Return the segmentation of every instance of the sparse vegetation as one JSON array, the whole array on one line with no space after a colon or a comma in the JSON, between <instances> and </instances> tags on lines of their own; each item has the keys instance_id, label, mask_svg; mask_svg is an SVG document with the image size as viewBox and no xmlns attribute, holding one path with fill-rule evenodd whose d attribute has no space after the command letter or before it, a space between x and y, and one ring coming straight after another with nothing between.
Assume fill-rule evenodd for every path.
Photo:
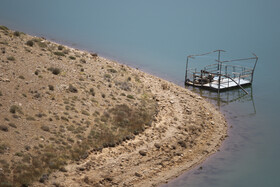
<instances>
[{"instance_id":1,"label":"sparse vegetation","mask_svg":"<svg viewBox=\"0 0 280 187\"><path fill-rule=\"evenodd\" d=\"M6 49L7 48L3 47L2 46L1 51L4 55L6 53Z\"/></svg>"},{"instance_id":2,"label":"sparse vegetation","mask_svg":"<svg viewBox=\"0 0 280 187\"><path fill-rule=\"evenodd\" d=\"M49 90L54 91L54 86L52 85L48 85L49 89Z\"/></svg>"},{"instance_id":3,"label":"sparse vegetation","mask_svg":"<svg viewBox=\"0 0 280 187\"><path fill-rule=\"evenodd\" d=\"M48 45L44 42L42 41L38 41L40 42L37 42L37 45L42 48L46 48L47 46Z\"/></svg>"},{"instance_id":4,"label":"sparse vegetation","mask_svg":"<svg viewBox=\"0 0 280 187\"><path fill-rule=\"evenodd\" d=\"M69 53L69 51L70 50L66 49L64 50L63 51L63 52L65 55Z\"/></svg>"},{"instance_id":5,"label":"sparse vegetation","mask_svg":"<svg viewBox=\"0 0 280 187\"><path fill-rule=\"evenodd\" d=\"M8 126L4 125L0 125L0 130L6 132L8 132Z\"/></svg>"},{"instance_id":6,"label":"sparse vegetation","mask_svg":"<svg viewBox=\"0 0 280 187\"><path fill-rule=\"evenodd\" d=\"M8 55L7 60L11 61L15 61L15 57L13 56L9 56Z\"/></svg>"},{"instance_id":7,"label":"sparse vegetation","mask_svg":"<svg viewBox=\"0 0 280 187\"><path fill-rule=\"evenodd\" d=\"M127 95L127 98L132 99L134 99L134 96L132 95Z\"/></svg>"},{"instance_id":8,"label":"sparse vegetation","mask_svg":"<svg viewBox=\"0 0 280 187\"><path fill-rule=\"evenodd\" d=\"M47 69L50 71L55 75L61 74L59 73L62 71L58 68L51 67Z\"/></svg>"},{"instance_id":9,"label":"sparse vegetation","mask_svg":"<svg viewBox=\"0 0 280 187\"><path fill-rule=\"evenodd\" d=\"M9 123L8 125L13 128L17 128L17 126L13 123Z\"/></svg>"},{"instance_id":10,"label":"sparse vegetation","mask_svg":"<svg viewBox=\"0 0 280 187\"><path fill-rule=\"evenodd\" d=\"M83 110L82 111L81 113L84 115L89 116L90 115L87 111Z\"/></svg>"},{"instance_id":11,"label":"sparse vegetation","mask_svg":"<svg viewBox=\"0 0 280 187\"><path fill-rule=\"evenodd\" d=\"M95 96L95 93L93 88L90 88L90 94L93 96Z\"/></svg>"},{"instance_id":12,"label":"sparse vegetation","mask_svg":"<svg viewBox=\"0 0 280 187\"><path fill-rule=\"evenodd\" d=\"M69 57L71 60L75 60L77 58L73 56L69 56Z\"/></svg>"},{"instance_id":13,"label":"sparse vegetation","mask_svg":"<svg viewBox=\"0 0 280 187\"><path fill-rule=\"evenodd\" d=\"M21 114L23 113L21 109L21 107L14 105L11 106L9 111L11 112L9 113L15 114L17 111L20 115Z\"/></svg>"},{"instance_id":14,"label":"sparse vegetation","mask_svg":"<svg viewBox=\"0 0 280 187\"><path fill-rule=\"evenodd\" d=\"M15 36L19 37L21 33L18 31L16 31L12 34Z\"/></svg>"},{"instance_id":15,"label":"sparse vegetation","mask_svg":"<svg viewBox=\"0 0 280 187\"><path fill-rule=\"evenodd\" d=\"M98 57L98 54L96 53L91 53L91 56L95 58L96 57Z\"/></svg>"},{"instance_id":16,"label":"sparse vegetation","mask_svg":"<svg viewBox=\"0 0 280 187\"><path fill-rule=\"evenodd\" d=\"M107 70L112 73L116 73L118 72L114 69L111 68Z\"/></svg>"},{"instance_id":17,"label":"sparse vegetation","mask_svg":"<svg viewBox=\"0 0 280 187\"><path fill-rule=\"evenodd\" d=\"M168 89L168 85L165 83L161 85L163 90L167 90Z\"/></svg>"},{"instance_id":18,"label":"sparse vegetation","mask_svg":"<svg viewBox=\"0 0 280 187\"><path fill-rule=\"evenodd\" d=\"M1 25L0 24L0 29L6 31L10 30L9 29L8 27Z\"/></svg>"},{"instance_id":19,"label":"sparse vegetation","mask_svg":"<svg viewBox=\"0 0 280 187\"><path fill-rule=\"evenodd\" d=\"M2 154L7 150L8 146L6 144L2 143L0 143L0 154Z\"/></svg>"},{"instance_id":20,"label":"sparse vegetation","mask_svg":"<svg viewBox=\"0 0 280 187\"><path fill-rule=\"evenodd\" d=\"M27 116L26 119L26 120L31 121L35 121L35 118L31 116Z\"/></svg>"},{"instance_id":21,"label":"sparse vegetation","mask_svg":"<svg viewBox=\"0 0 280 187\"><path fill-rule=\"evenodd\" d=\"M56 55L59 56L65 56L65 53L63 52L57 51L53 53Z\"/></svg>"},{"instance_id":22,"label":"sparse vegetation","mask_svg":"<svg viewBox=\"0 0 280 187\"><path fill-rule=\"evenodd\" d=\"M74 87L71 83L68 88L69 91L73 93L77 93L78 91L76 87Z\"/></svg>"},{"instance_id":23,"label":"sparse vegetation","mask_svg":"<svg viewBox=\"0 0 280 187\"><path fill-rule=\"evenodd\" d=\"M86 60L84 59L80 59L80 62L85 63L86 63Z\"/></svg>"},{"instance_id":24,"label":"sparse vegetation","mask_svg":"<svg viewBox=\"0 0 280 187\"><path fill-rule=\"evenodd\" d=\"M134 134L138 134L144 130L144 125L149 124L152 120L155 113L155 106L153 103L147 104L144 100L141 105L137 108L131 108L124 104L120 105L110 109L101 116L102 120L107 124L112 124L108 126L100 126L101 130L92 129L88 137L89 141L97 148L102 147L112 147L120 143L121 141L126 140L133 138ZM115 132L115 129L118 129L118 133ZM111 128L107 127L111 126Z\"/></svg>"},{"instance_id":25,"label":"sparse vegetation","mask_svg":"<svg viewBox=\"0 0 280 187\"><path fill-rule=\"evenodd\" d=\"M39 70L37 70L33 73L36 75L40 74L39 73Z\"/></svg>"},{"instance_id":26,"label":"sparse vegetation","mask_svg":"<svg viewBox=\"0 0 280 187\"><path fill-rule=\"evenodd\" d=\"M111 79L111 75L110 74L106 74L105 73L104 78L108 80Z\"/></svg>"},{"instance_id":27,"label":"sparse vegetation","mask_svg":"<svg viewBox=\"0 0 280 187\"><path fill-rule=\"evenodd\" d=\"M42 38L34 38L17 32L7 31L9 34L0 42L9 41L8 45L0 50L4 55L2 60L10 69L8 73L3 72L3 80L11 83L9 89L5 88L6 84L0 85L1 107L3 114L2 122L0 128L0 133L10 137L13 141L18 143L16 148L5 140L0 139L0 154L11 155L7 161L9 166L7 171L0 162L0 168L4 168L5 174L0 173L0 186L5 183L14 186L28 186L34 181L43 180L45 176L55 170L61 170L70 161L75 161L86 158L91 150L100 150L108 146L113 147L143 131L145 124L151 122L155 109L153 100L145 101L140 99L143 88L132 80L128 83L129 70L125 72L115 64L105 63L93 63L98 60L98 54L81 53L63 46L49 42ZM3 61L12 54L17 62L13 63ZM120 92L124 93L125 97L120 97ZM69 63L69 59L76 60ZM68 58L59 58L66 55ZM139 92L130 92L135 89ZM13 37L12 41L7 37Z\"/></svg>"},{"instance_id":28,"label":"sparse vegetation","mask_svg":"<svg viewBox=\"0 0 280 187\"><path fill-rule=\"evenodd\" d=\"M58 46L58 50L63 50L64 48L64 46L60 45Z\"/></svg>"},{"instance_id":29,"label":"sparse vegetation","mask_svg":"<svg viewBox=\"0 0 280 187\"><path fill-rule=\"evenodd\" d=\"M115 85L119 87L121 89L125 91L131 91L131 83L125 82L115 82Z\"/></svg>"},{"instance_id":30,"label":"sparse vegetation","mask_svg":"<svg viewBox=\"0 0 280 187\"><path fill-rule=\"evenodd\" d=\"M26 43L26 45L27 45L31 47L35 44L34 43L32 40L28 40Z\"/></svg>"},{"instance_id":31,"label":"sparse vegetation","mask_svg":"<svg viewBox=\"0 0 280 187\"><path fill-rule=\"evenodd\" d=\"M45 131L49 132L50 130L50 128L48 126L44 125L40 127L42 128L41 129L44 131Z\"/></svg>"},{"instance_id":32,"label":"sparse vegetation","mask_svg":"<svg viewBox=\"0 0 280 187\"><path fill-rule=\"evenodd\" d=\"M25 79L25 77L21 75L20 74L19 79Z\"/></svg>"}]
</instances>

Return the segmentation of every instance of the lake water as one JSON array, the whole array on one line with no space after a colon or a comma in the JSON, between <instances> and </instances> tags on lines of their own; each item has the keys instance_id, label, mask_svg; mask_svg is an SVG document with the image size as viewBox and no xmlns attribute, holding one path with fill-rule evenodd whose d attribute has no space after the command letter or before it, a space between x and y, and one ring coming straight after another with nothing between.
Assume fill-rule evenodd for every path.
<instances>
[{"instance_id":1,"label":"lake water","mask_svg":"<svg viewBox=\"0 0 280 187\"><path fill-rule=\"evenodd\" d=\"M192 187L211 186L219 187L252 186L280 186L280 112L279 108L280 78L279 72L280 66L280 1L274 0L211 0L176 0L172 1L162 0L145 1L117 0L98 1L90 0L77 1L73 0L27 0L23 1L13 0L0 0L0 25L5 25L14 30L19 30L33 35L42 36L49 39L78 48L96 52L101 55L124 63L169 80L183 86L185 69L185 63L187 55L201 53L219 49L228 50L229 57L240 58L250 56L252 51L259 56L259 62L256 69L253 86L248 88L250 95L245 95L239 90L223 93L220 101L215 100L214 93L204 91L194 90L216 104L226 116L230 125L229 136L219 151L196 168L169 182L166 186L188 186ZM202 165L202 170L198 169Z\"/></svg>"}]
</instances>

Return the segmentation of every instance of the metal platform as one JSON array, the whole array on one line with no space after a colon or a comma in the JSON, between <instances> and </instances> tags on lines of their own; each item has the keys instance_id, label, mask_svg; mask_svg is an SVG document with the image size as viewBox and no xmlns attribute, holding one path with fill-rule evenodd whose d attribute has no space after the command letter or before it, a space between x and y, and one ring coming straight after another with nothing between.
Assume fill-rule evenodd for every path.
<instances>
[{"instance_id":1,"label":"metal platform","mask_svg":"<svg viewBox=\"0 0 280 187\"><path fill-rule=\"evenodd\" d=\"M237 87L242 86L252 85L250 84L252 83L248 80L244 79L234 78L234 81L228 78L221 78L220 85L220 89L219 87L219 80L218 82L219 77L214 77L213 82L208 83L204 84L194 84L193 82L189 81L186 82L187 85L196 86L196 87L200 87L208 89L216 90L221 89L219 90L221 91Z\"/></svg>"},{"instance_id":2,"label":"metal platform","mask_svg":"<svg viewBox=\"0 0 280 187\"><path fill-rule=\"evenodd\" d=\"M220 59L221 52L226 52L223 50L216 50L211 52L195 55L189 55L187 58L185 78L185 84L193 86L202 88L215 90L219 92L233 88L238 87L246 93L248 92L242 86L251 85L253 81L254 72L258 59L258 58L253 52L253 57L245 58L241 59L237 59L222 61ZM219 63L207 65L198 71L197 72L197 68L190 68L188 67L190 59L194 59L197 57L206 56L213 53L217 53L218 55L215 61ZM250 66L243 66L244 61L249 62ZM242 62L242 66L238 65Z\"/></svg>"}]
</instances>

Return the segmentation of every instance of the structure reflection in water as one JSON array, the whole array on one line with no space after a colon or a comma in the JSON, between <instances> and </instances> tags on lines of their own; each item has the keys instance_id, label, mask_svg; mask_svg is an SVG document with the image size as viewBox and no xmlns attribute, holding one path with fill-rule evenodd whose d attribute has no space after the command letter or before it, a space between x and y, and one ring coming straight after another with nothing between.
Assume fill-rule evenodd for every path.
<instances>
[{"instance_id":1,"label":"structure reflection in water","mask_svg":"<svg viewBox=\"0 0 280 187\"><path fill-rule=\"evenodd\" d=\"M227 91L221 92L219 93L214 91L202 89L197 87L191 86L186 86L188 89L198 94L202 97L207 99L214 104L220 109L223 107L232 103L245 103L252 106L252 107L251 111L247 111L250 113L243 115L255 115L256 113L256 109L254 101L253 92L253 87L254 86L250 85L243 88L249 93L247 94L242 91L243 90L238 89L234 89Z\"/></svg>"}]
</instances>

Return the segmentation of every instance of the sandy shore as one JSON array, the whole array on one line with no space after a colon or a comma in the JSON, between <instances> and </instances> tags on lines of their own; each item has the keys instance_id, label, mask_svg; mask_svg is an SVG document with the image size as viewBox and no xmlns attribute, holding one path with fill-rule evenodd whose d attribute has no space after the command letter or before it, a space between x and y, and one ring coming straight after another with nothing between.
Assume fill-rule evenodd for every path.
<instances>
[{"instance_id":1,"label":"sandy shore","mask_svg":"<svg viewBox=\"0 0 280 187\"><path fill-rule=\"evenodd\" d=\"M86 159L77 163L70 164L66 168L67 172L56 172L50 175L49 179L45 184L36 183L32 186L43 186L47 185L64 186L157 186L170 180L189 170L203 161L218 150L227 133L227 125L224 116L212 105L196 94L188 90L169 82L135 69L130 68L131 72L137 74L146 87L150 89L155 96L159 106L159 112L151 127L147 129L133 140L127 141L116 147L103 149L102 152L94 152ZM103 62L116 64L116 63L100 57L98 58Z\"/></svg>"}]
</instances>

